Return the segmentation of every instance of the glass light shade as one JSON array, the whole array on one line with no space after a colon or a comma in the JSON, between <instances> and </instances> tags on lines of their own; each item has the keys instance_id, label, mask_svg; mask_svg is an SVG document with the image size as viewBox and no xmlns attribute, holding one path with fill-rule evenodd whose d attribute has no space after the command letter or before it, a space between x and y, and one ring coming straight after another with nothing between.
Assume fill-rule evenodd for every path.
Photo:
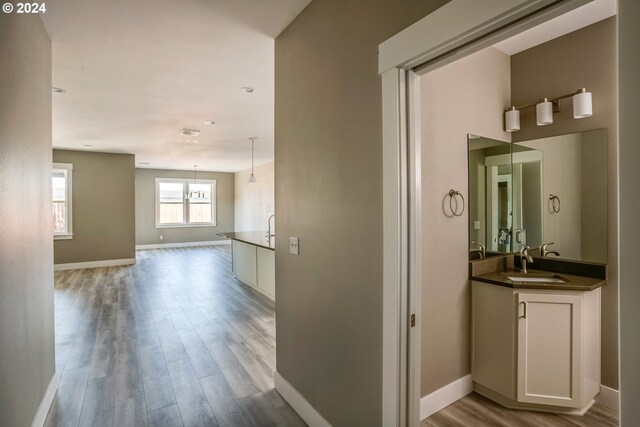
<instances>
[{"instance_id":1,"label":"glass light shade","mask_svg":"<svg viewBox=\"0 0 640 427\"><path fill-rule=\"evenodd\" d=\"M512 107L505 112L505 132L514 132L520 130L520 111L515 109L516 108Z\"/></svg>"},{"instance_id":2,"label":"glass light shade","mask_svg":"<svg viewBox=\"0 0 640 427\"><path fill-rule=\"evenodd\" d=\"M249 179L250 184L251 183L255 183L256 182L256 178L254 174L252 173Z\"/></svg>"},{"instance_id":3,"label":"glass light shade","mask_svg":"<svg viewBox=\"0 0 640 427\"><path fill-rule=\"evenodd\" d=\"M573 110L575 119L579 119L589 117L592 115L592 94L583 89L573 96Z\"/></svg>"},{"instance_id":4,"label":"glass light shade","mask_svg":"<svg viewBox=\"0 0 640 427\"><path fill-rule=\"evenodd\" d=\"M540 126L548 125L553 123L553 103L544 98L541 102L536 105L536 115L537 125Z\"/></svg>"}]
</instances>

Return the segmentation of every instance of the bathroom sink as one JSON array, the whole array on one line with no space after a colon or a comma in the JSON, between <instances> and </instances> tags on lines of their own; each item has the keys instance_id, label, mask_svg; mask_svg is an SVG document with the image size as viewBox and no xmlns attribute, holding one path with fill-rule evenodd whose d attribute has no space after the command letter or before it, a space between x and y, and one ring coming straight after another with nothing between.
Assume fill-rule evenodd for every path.
<instances>
[{"instance_id":1,"label":"bathroom sink","mask_svg":"<svg viewBox=\"0 0 640 427\"><path fill-rule=\"evenodd\" d=\"M530 273L526 274L520 273L510 273L506 274L509 279L515 282L524 282L547 283L565 283L569 281L556 274L548 274Z\"/></svg>"}]
</instances>

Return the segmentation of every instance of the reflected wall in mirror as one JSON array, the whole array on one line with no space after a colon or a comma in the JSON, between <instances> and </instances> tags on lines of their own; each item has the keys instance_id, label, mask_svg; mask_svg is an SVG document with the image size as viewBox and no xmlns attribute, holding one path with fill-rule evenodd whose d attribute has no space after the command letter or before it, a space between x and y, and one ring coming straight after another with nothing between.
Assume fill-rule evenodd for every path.
<instances>
[{"instance_id":1,"label":"reflected wall in mirror","mask_svg":"<svg viewBox=\"0 0 640 427\"><path fill-rule=\"evenodd\" d=\"M482 257L481 245L486 246L486 256L519 251L525 245L531 248L530 255L544 256L603 263L607 261L607 129L599 129L591 131L519 142L512 144L473 135L469 135L469 231L470 243L470 260ZM545 254L540 253L541 245L550 243Z\"/></svg>"},{"instance_id":2,"label":"reflected wall in mirror","mask_svg":"<svg viewBox=\"0 0 640 427\"><path fill-rule=\"evenodd\" d=\"M523 241L514 238L513 252L519 251L524 244L539 249L542 244L553 242L546 256L557 256L561 258L606 263L607 257L607 129L583 132L520 142L512 144L513 156L512 164L514 179L514 236L518 229L526 230ZM531 159L532 152L534 157L541 156L539 161ZM533 256L542 256L537 251Z\"/></svg>"},{"instance_id":3,"label":"reflected wall in mirror","mask_svg":"<svg viewBox=\"0 0 640 427\"><path fill-rule=\"evenodd\" d=\"M476 259L511 252L511 238L512 218L510 214L512 207L511 143L500 141L469 134L468 139L469 155L468 159L469 175L469 225L470 249L470 259Z\"/></svg>"}]
</instances>

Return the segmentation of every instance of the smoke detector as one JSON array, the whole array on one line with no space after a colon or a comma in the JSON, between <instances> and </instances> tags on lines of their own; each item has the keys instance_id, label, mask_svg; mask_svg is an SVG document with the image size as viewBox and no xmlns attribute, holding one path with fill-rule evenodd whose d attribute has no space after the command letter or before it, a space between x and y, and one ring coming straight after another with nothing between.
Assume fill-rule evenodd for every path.
<instances>
[{"instance_id":1,"label":"smoke detector","mask_svg":"<svg viewBox=\"0 0 640 427\"><path fill-rule=\"evenodd\" d=\"M182 129L180 133L181 135L186 136L198 136L200 132L199 130L187 129Z\"/></svg>"}]
</instances>

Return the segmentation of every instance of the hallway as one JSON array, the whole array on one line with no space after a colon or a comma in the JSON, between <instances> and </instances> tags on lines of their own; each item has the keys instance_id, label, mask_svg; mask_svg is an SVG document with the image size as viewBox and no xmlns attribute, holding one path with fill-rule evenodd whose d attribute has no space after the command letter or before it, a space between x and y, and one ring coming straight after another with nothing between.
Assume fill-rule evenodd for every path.
<instances>
[{"instance_id":1,"label":"hallway","mask_svg":"<svg viewBox=\"0 0 640 427\"><path fill-rule=\"evenodd\" d=\"M46 426L275 426L305 426L304 422L273 388L273 372L275 368L275 336L274 303L236 280L230 273L230 245L138 251L136 266L63 271L55 273L56 370L59 381L59 389L48 416Z\"/></svg>"}]
</instances>

